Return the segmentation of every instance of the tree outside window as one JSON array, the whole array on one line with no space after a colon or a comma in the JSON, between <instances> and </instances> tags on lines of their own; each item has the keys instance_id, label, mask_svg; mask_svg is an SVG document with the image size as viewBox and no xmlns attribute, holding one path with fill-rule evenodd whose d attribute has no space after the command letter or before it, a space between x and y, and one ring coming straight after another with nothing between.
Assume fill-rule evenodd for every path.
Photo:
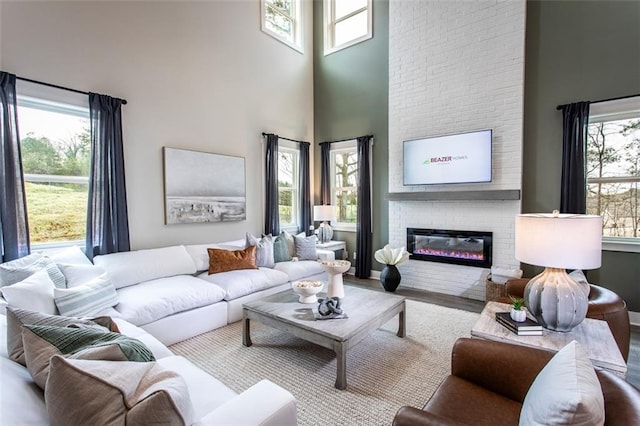
<instances>
[{"instance_id":1,"label":"tree outside window","mask_svg":"<svg viewBox=\"0 0 640 426\"><path fill-rule=\"evenodd\" d=\"M603 237L615 237L636 238L640 237L640 198L638 191L640 180L640 118L630 118L606 120L599 120L596 116L592 121L590 116L590 123L588 128L587 155L587 213L599 215L603 217Z\"/></svg>"},{"instance_id":2,"label":"tree outside window","mask_svg":"<svg viewBox=\"0 0 640 426\"><path fill-rule=\"evenodd\" d=\"M331 151L332 189L332 203L336 208L336 220L334 225L344 225L353 226L357 221L357 188L358 174L357 153L355 148L348 148L346 149L337 149Z\"/></svg>"}]
</instances>

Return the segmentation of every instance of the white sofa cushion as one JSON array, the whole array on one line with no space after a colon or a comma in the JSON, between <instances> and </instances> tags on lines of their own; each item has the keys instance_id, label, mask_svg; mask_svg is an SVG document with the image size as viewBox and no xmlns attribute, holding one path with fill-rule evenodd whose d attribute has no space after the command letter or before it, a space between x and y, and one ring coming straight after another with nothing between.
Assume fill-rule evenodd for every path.
<instances>
[{"instance_id":1,"label":"white sofa cushion","mask_svg":"<svg viewBox=\"0 0 640 426\"><path fill-rule=\"evenodd\" d=\"M169 356L175 355L162 343L158 339L141 328L134 325L121 318L112 318L118 327L119 331L124 335L137 339L146 345L153 354L156 360Z\"/></svg>"},{"instance_id":2,"label":"white sofa cushion","mask_svg":"<svg viewBox=\"0 0 640 426\"><path fill-rule=\"evenodd\" d=\"M221 243L198 244L194 245L186 245L185 248L188 253L194 261L197 271L205 271L209 269L209 255L207 249L212 248L231 250L245 249L245 240L235 240Z\"/></svg>"},{"instance_id":3,"label":"white sofa cushion","mask_svg":"<svg viewBox=\"0 0 640 426\"><path fill-rule=\"evenodd\" d=\"M234 398L237 394L221 382L197 367L185 358L178 356L172 356L157 360L157 363L166 369L177 373L185 380L194 410L194 417L196 420L201 418L217 407ZM250 410L253 408L248 406L247 409Z\"/></svg>"},{"instance_id":4,"label":"white sofa cushion","mask_svg":"<svg viewBox=\"0 0 640 426\"><path fill-rule=\"evenodd\" d=\"M286 283L289 279L285 273L269 268L261 268L255 269L247 269L216 273L210 275L206 271L197 276L224 289L225 293L224 300L231 300L262 290L277 286Z\"/></svg>"},{"instance_id":5,"label":"white sofa cushion","mask_svg":"<svg viewBox=\"0 0 640 426\"><path fill-rule=\"evenodd\" d=\"M280 262L275 265L274 269L285 273L288 277L288 281L295 281L315 275L322 274L324 270L319 262L306 260L308 261L302 261Z\"/></svg>"},{"instance_id":6,"label":"white sofa cushion","mask_svg":"<svg viewBox=\"0 0 640 426\"><path fill-rule=\"evenodd\" d=\"M192 276L183 275L156 279L140 283L136 285L118 289L119 304L115 308L124 319L135 325L144 325L173 314L222 301L225 296L225 290L217 286Z\"/></svg>"},{"instance_id":7,"label":"white sofa cushion","mask_svg":"<svg viewBox=\"0 0 640 426\"><path fill-rule=\"evenodd\" d=\"M94 264L105 269L117 289L160 278L186 274L190 275L196 272L195 264L183 245L161 248L115 253L94 257Z\"/></svg>"}]
</instances>

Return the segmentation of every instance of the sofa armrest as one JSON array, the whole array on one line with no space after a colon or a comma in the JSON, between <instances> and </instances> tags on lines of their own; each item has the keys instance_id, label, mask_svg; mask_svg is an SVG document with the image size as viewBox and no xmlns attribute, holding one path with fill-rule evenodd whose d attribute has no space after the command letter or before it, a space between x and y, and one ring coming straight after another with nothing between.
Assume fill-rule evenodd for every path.
<instances>
[{"instance_id":1,"label":"sofa armrest","mask_svg":"<svg viewBox=\"0 0 640 426\"><path fill-rule=\"evenodd\" d=\"M521 298L524 296L524 291L527 284L530 280L530 278L521 278L517 279L511 279L506 282L506 292L507 296L511 296Z\"/></svg>"},{"instance_id":2,"label":"sofa armrest","mask_svg":"<svg viewBox=\"0 0 640 426\"><path fill-rule=\"evenodd\" d=\"M392 426L414 426L418 425L441 426L453 426L458 425L462 426L463 425L451 419L447 419L430 412L418 409L414 407L406 406L402 406L396 414L393 420Z\"/></svg>"},{"instance_id":3,"label":"sofa armrest","mask_svg":"<svg viewBox=\"0 0 640 426\"><path fill-rule=\"evenodd\" d=\"M195 425L231 425L292 426L297 425L297 412L296 401L292 394L274 383L267 380L262 380L243 392L215 409L199 420Z\"/></svg>"},{"instance_id":4,"label":"sofa armrest","mask_svg":"<svg viewBox=\"0 0 640 426\"><path fill-rule=\"evenodd\" d=\"M480 339L460 338L455 343L452 352L452 367L451 374L516 401L522 402L530 386L540 371L554 355L552 352L511 344Z\"/></svg>"}]
</instances>

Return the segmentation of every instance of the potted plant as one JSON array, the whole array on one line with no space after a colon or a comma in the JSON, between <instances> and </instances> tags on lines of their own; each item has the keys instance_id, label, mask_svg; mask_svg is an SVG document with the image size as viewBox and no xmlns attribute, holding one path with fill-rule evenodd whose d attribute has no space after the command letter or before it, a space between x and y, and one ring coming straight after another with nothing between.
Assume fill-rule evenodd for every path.
<instances>
[{"instance_id":1,"label":"potted plant","mask_svg":"<svg viewBox=\"0 0 640 426\"><path fill-rule=\"evenodd\" d=\"M377 261L385 265L380 274L380 281L386 291L393 292L396 290L400 282L401 278L400 272L398 271L397 266L405 262L409 259L409 254L404 247L394 249L388 244L376 251L374 256Z\"/></svg>"},{"instance_id":2,"label":"potted plant","mask_svg":"<svg viewBox=\"0 0 640 426\"><path fill-rule=\"evenodd\" d=\"M524 299L518 298L511 296L509 296L511 300L511 304L512 306L510 312L510 318L517 322L523 322L527 319L526 312L523 308L524 308L525 303Z\"/></svg>"}]
</instances>

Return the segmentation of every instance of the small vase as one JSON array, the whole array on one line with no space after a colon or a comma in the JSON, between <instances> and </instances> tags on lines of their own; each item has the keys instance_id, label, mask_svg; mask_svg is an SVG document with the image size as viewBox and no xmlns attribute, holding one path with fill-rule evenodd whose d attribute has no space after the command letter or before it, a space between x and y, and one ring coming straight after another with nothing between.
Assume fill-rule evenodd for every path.
<instances>
[{"instance_id":1,"label":"small vase","mask_svg":"<svg viewBox=\"0 0 640 426\"><path fill-rule=\"evenodd\" d=\"M510 311L510 315L511 319L517 322L524 322L527 318L525 310L517 310L512 308Z\"/></svg>"},{"instance_id":2,"label":"small vase","mask_svg":"<svg viewBox=\"0 0 640 426\"><path fill-rule=\"evenodd\" d=\"M395 265L391 265L387 264L382 270L380 276L380 281L385 290L389 292L394 292L397 288L401 280L401 276L399 271Z\"/></svg>"}]
</instances>

